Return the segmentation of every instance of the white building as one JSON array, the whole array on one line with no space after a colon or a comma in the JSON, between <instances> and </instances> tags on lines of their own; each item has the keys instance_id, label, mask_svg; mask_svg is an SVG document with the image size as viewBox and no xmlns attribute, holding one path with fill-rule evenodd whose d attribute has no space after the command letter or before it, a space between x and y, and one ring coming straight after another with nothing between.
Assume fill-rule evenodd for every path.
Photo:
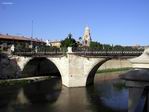
<instances>
[{"instance_id":1,"label":"white building","mask_svg":"<svg viewBox=\"0 0 149 112\"><path fill-rule=\"evenodd\" d=\"M61 41L55 40L57 41L52 41L46 40L46 45L49 46L60 48L61 44Z\"/></svg>"}]
</instances>

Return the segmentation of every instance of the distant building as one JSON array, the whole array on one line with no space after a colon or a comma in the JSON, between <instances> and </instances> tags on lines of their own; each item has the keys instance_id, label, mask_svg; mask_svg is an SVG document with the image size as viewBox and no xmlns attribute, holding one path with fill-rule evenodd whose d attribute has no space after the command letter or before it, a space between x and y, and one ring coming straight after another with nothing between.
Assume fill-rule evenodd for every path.
<instances>
[{"instance_id":1,"label":"distant building","mask_svg":"<svg viewBox=\"0 0 149 112\"><path fill-rule=\"evenodd\" d=\"M49 46L60 48L61 44L61 41L57 41L56 39L56 41L52 41L46 40L46 45Z\"/></svg>"},{"instance_id":2,"label":"distant building","mask_svg":"<svg viewBox=\"0 0 149 112\"><path fill-rule=\"evenodd\" d=\"M50 42L53 47L55 47L60 48L61 44L61 41L52 41L54 42Z\"/></svg>"},{"instance_id":3,"label":"distant building","mask_svg":"<svg viewBox=\"0 0 149 112\"><path fill-rule=\"evenodd\" d=\"M11 35L5 34L7 35L1 34L0 35L0 48L1 50L16 49L14 48L18 45L21 45L25 47L23 48L30 48L32 46L45 45L45 42L44 42L40 40L26 37L22 36L17 36Z\"/></svg>"},{"instance_id":4,"label":"distant building","mask_svg":"<svg viewBox=\"0 0 149 112\"><path fill-rule=\"evenodd\" d=\"M46 46L53 46L51 45L49 40L44 41L46 42Z\"/></svg>"},{"instance_id":5,"label":"distant building","mask_svg":"<svg viewBox=\"0 0 149 112\"><path fill-rule=\"evenodd\" d=\"M84 35L83 36L82 41L82 45L86 47L89 47L90 45L91 40L91 36L89 27L85 27Z\"/></svg>"}]
</instances>

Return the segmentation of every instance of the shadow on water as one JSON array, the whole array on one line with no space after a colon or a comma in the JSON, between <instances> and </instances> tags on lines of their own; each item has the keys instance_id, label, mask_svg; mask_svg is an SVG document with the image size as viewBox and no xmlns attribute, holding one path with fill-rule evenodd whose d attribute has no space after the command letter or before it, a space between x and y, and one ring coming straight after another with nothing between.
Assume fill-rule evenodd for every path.
<instances>
[{"instance_id":1,"label":"shadow on water","mask_svg":"<svg viewBox=\"0 0 149 112\"><path fill-rule=\"evenodd\" d=\"M60 83L61 81L56 78L52 78L54 79L46 80L41 82L37 82L30 85L24 86L24 93L31 103L45 103L49 102L52 103L56 101L61 91L61 83Z\"/></svg>"},{"instance_id":2,"label":"shadow on water","mask_svg":"<svg viewBox=\"0 0 149 112\"><path fill-rule=\"evenodd\" d=\"M40 82L38 82L23 86L5 88L5 91L1 89L0 98L0 103L1 105L0 112L127 112L128 91L125 87L125 85L124 81L118 79L112 80L100 81L97 75L95 79L95 83L93 86L78 88L68 88L64 86L61 85L61 80L55 78ZM4 107L4 104L8 104L6 105Z\"/></svg>"},{"instance_id":3,"label":"shadow on water","mask_svg":"<svg viewBox=\"0 0 149 112\"><path fill-rule=\"evenodd\" d=\"M19 91L19 87L13 86L9 87L11 86L0 86L0 108L4 107L5 105L7 107L9 103L15 99L16 99L18 91Z\"/></svg>"},{"instance_id":4,"label":"shadow on water","mask_svg":"<svg viewBox=\"0 0 149 112\"><path fill-rule=\"evenodd\" d=\"M116 79L118 80L112 80L102 81L95 83L95 85L93 86L89 86L87 89L87 94L89 102L92 104L92 108L94 109L94 112L126 112L128 111L127 107L128 103L127 101L128 97L128 92L126 87L125 89L125 85L123 81Z\"/></svg>"},{"instance_id":5,"label":"shadow on water","mask_svg":"<svg viewBox=\"0 0 149 112\"><path fill-rule=\"evenodd\" d=\"M15 85L15 87L9 86L11 87L7 87L9 88L3 87L5 88L0 94L0 112L36 112L46 112L54 102L56 102L61 92L61 80L59 79L54 78L45 81L37 82L30 84L25 85L23 86ZM4 88L0 88L1 90Z\"/></svg>"},{"instance_id":6,"label":"shadow on water","mask_svg":"<svg viewBox=\"0 0 149 112\"><path fill-rule=\"evenodd\" d=\"M95 82L95 86L90 86L86 88L85 87L79 88L68 88L63 86L62 89L62 91L57 101L54 105L55 108L54 108L52 112L127 112L127 102L128 92L126 88L125 88L123 84L125 82L111 80L113 81L109 81L101 82L100 84L97 82ZM118 86L115 87L115 85L120 85L120 87ZM118 90L116 89L119 88ZM122 86L124 87L121 87Z\"/></svg>"}]
</instances>

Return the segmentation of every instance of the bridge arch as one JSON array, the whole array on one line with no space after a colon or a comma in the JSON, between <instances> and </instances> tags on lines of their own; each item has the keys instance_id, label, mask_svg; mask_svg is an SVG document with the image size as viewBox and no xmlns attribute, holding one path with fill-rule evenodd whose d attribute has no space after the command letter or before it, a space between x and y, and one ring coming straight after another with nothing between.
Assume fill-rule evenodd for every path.
<instances>
[{"instance_id":1,"label":"bridge arch","mask_svg":"<svg viewBox=\"0 0 149 112\"><path fill-rule=\"evenodd\" d=\"M45 57L35 57L27 61L22 70L22 77L35 76L47 76L45 75L59 76L59 77L61 76L59 70L55 64L54 62L49 59Z\"/></svg>"},{"instance_id":2,"label":"bridge arch","mask_svg":"<svg viewBox=\"0 0 149 112\"><path fill-rule=\"evenodd\" d=\"M83 55L79 53L77 56L77 54L72 52L68 52L67 55L59 56L52 56L48 55L48 56L43 55L43 58L42 55L36 56L36 54L34 58L32 57L35 55L28 56L29 57L25 56L25 57L18 56L19 60L17 62L20 67L25 69L27 63L28 63L32 62L30 61L35 59L41 60L38 62L42 62L44 60L48 60L48 62L53 63L53 64L59 73L60 73L62 81L62 84L68 87L80 87L88 85L93 83L94 81L94 77L97 70L102 64L111 59L115 58L115 56L97 56L93 56ZM40 64L41 68L42 67L46 65L41 66ZM37 69L36 66L35 68ZM40 68L39 66L38 68ZM33 67L32 68L33 70ZM50 69L49 70L50 72Z\"/></svg>"},{"instance_id":3,"label":"bridge arch","mask_svg":"<svg viewBox=\"0 0 149 112\"><path fill-rule=\"evenodd\" d=\"M92 85L94 82L94 78L97 71L100 66L109 60L113 59L111 58L105 58L105 59L101 61L100 59L98 62L94 63L94 64L91 68L88 73L86 83L86 87L88 85Z\"/></svg>"}]
</instances>

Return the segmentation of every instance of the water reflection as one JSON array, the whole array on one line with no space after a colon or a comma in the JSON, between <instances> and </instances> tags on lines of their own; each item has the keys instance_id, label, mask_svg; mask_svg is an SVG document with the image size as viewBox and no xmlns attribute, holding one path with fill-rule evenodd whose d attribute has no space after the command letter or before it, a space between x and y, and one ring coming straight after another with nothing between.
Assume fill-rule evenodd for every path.
<instances>
[{"instance_id":1,"label":"water reflection","mask_svg":"<svg viewBox=\"0 0 149 112\"><path fill-rule=\"evenodd\" d=\"M21 88L18 93L16 101L16 104L20 105L18 104L23 105L29 104L29 101L24 92L24 90L25 89Z\"/></svg>"},{"instance_id":2,"label":"water reflection","mask_svg":"<svg viewBox=\"0 0 149 112\"><path fill-rule=\"evenodd\" d=\"M24 86L24 92L27 97L30 101L30 103L34 104L35 103L45 103L47 102L52 103L56 101L59 96L59 95L61 91L61 80L56 78L52 78L54 79L46 80L41 82L37 82L29 85Z\"/></svg>"},{"instance_id":3,"label":"water reflection","mask_svg":"<svg viewBox=\"0 0 149 112\"><path fill-rule=\"evenodd\" d=\"M88 102L86 90L85 88L69 88L63 87L62 92L55 105L56 107L55 111L53 112L78 112L76 111L81 112L92 112L92 109L90 107L90 103Z\"/></svg>"},{"instance_id":4,"label":"water reflection","mask_svg":"<svg viewBox=\"0 0 149 112\"><path fill-rule=\"evenodd\" d=\"M59 79L51 79L46 81L34 83L23 87L19 87L12 90L12 87L11 89L11 93L8 92L10 92L7 88L5 92L12 96L8 102L7 98L8 94L3 94L4 98L3 99L1 94L0 97L0 104L2 104L6 99L7 106L4 106L0 108L0 112L52 112L77 112L75 111L82 112L127 112L127 105L128 93L127 88L124 87L124 82L120 80L102 81L97 78L100 76L97 76L95 82L94 86L90 86L86 88L85 87L79 88L68 88L61 85L61 80Z\"/></svg>"},{"instance_id":5,"label":"water reflection","mask_svg":"<svg viewBox=\"0 0 149 112\"><path fill-rule=\"evenodd\" d=\"M12 86L0 88L1 90L4 89L2 93L1 91L0 98L0 103L2 106L1 105L0 111L1 112L17 112L15 111L22 112L34 112L32 111L41 112L47 112L48 109L49 111L49 106L56 101L60 94L61 90L61 80L59 79L54 78L49 80L38 82L37 82L23 86L16 85L16 87L12 87ZM5 104L6 105L3 105L1 104ZM8 93L10 94L7 94Z\"/></svg>"},{"instance_id":6,"label":"water reflection","mask_svg":"<svg viewBox=\"0 0 149 112\"><path fill-rule=\"evenodd\" d=\"M8 106L8 104L14 100L15 99L16 99L19 89L19 87L17 86L10 86L12 87L8 86L0 86L0 108L5 107L3 106Z\"/></svg>"},{"instance_id":7,"label":"water reflection","mask_svg":"<svg viewBox=\"0 0 149 112\"><path fill-rule=\"evenodd\" d=\"M128 92L124 85L123 88L121 87L122 89L117 88L117 86L114 86L119 84L122 85L123 81L117 80L108 80L110 81L106 80L108 81L102 81L95 83L94 87L91 87L87 88L88 92L87 91L88 95L89 101L92 103L94 108L96 112L104 111L105 112L127 112L127 108L128 102L127 104Z\"/></svg>"}]
</instances>

